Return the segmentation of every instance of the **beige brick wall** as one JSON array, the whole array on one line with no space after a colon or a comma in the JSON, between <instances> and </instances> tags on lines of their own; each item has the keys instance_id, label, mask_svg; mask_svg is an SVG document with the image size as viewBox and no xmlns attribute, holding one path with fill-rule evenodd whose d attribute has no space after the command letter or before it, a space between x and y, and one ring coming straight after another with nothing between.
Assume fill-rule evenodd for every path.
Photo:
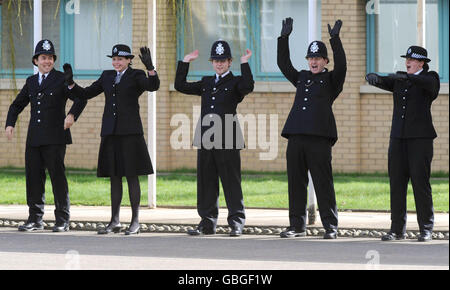
<instances>
[{"instance_id":1,"label":"beige brick wall","mask_svg":"<svg viewBox=\"0 0 450 290\"><path fill-rule=\"evenodd\" d=\"M328 68L333 69L333 60L326 23L333 25L336 19L342 19L343 23L341 37L346 52L348 68L344 90L336 101L333 107L337 123L339 139L333 150L333 168L335 172L387 172L387 152L392 112L392 96L385 93L361 93L360 87L365 84L364 77L366 68L365 15L365 1L353 0L344 0L338 1L322 0L322 40L326 43L331 57ZM156 67L162 84L157 94L157 165L159 170L167 170L196 167L196 149L173 150L170 145L170 136L178 126L170 127L170 121L175 114L186 114L191 120L190 134L192 134L192 107L200 105L200 98L181 94L172 90L176 66L176 20L173 1L157 0L157 36ZM287 143L285 139L280 136L284 123L292 105L295 89L289 84L257 82L255 91L246 97L237 109L239 114L266 114L266 124L269 128L269 114L278 114L278 154L275 160L268 161L260 160L260 153L267 151L259 148L241 150L242 168L246 170L271 171L286 171L285 155ZM99 96L90 101L82 116L72 129L72 133L74 144L68 147L66 158L66 167L94 168L97 163L101 118L105 97ZM448 93L439 95L432 108L434 124L439 135L434 144L433 171L448 171L449 125L448 117L449 106ZM24 166L24 147L29 115L29 107L21 115L14 140L8 143L3 133L0 137L0 166ZM147 0L133 1L133 41L132 48L135 55L139 55L139 46L148 45L148 31ZM11 90L0 90L0 123L4 124L8 108L15 95ZM140 99L142 122L147 137L147 94L143 94ZM137 56L133 66L140 69L144 68ZM247 148L253 140L246 139L248 135L246 127L244 131ZM81 85L87 85L93 81L82 81ZM154 59L156 53L152 51Z\"/></svg>"}]
</instances>

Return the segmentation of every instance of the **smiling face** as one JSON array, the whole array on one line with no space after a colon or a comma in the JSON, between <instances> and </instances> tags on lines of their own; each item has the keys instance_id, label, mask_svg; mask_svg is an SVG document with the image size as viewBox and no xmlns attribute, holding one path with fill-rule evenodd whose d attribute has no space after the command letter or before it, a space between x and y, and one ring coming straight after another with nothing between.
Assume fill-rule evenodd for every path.
<instances>
[{"instance_id":1,"label":"smiling face","mask_svg":"<svg viewBox=\"0 0 450 290\"><path fill-rule=\"evenodd\" d=\"M35 64L38 68L39 70L42 74L46 74L50 72L54 67L55 61L54 57L55 56L51 55L42 54L33 60Z\"/></svg>"},{"instance_id":2,"label":"smiling face","mask_svg":"<svg viewBox=\"0 0 450 290\"><path fill-rule=\"evenodd\" d=\"M119 56L116 56L112 57L112 64L114 68L117 72L122 72L126 69L127 69L131 62L131 59L129 58Z\"/></svg>"},{"instance_id":3,"label":"smiling face","mask_svg":"<svg viewBox=\"0 0 450 290\"><path fill-rule=\"evenodd\" d=\"M423 68L425 62L416 59L410 58L406 58L405 63L408 75L409 74L413 74L417 72Z\"/></svg>"},{"instance_id":4,"label":"smiling face","mask_svg":"<svg viewBox=\"0 0 450 290\"><path fill-rule=\"evenodd\" d=\"M212 65L215 71L219 76L227 72L230 68L232 63L232 59L214 60L216 59L212 60Z\"/></svg>"},{"instance_id":5,"label":"smiling face","mask_svg":"<svg viewBox=\"0 0 450 290\"><path fill-rule=\"evenodd\" d=\"M328 60L326 58L320 57L310 57L308 58L307 58L310 71L314 74L316 74L322 72L327 64L328 64Z\"/></svg>"}]
</instances>

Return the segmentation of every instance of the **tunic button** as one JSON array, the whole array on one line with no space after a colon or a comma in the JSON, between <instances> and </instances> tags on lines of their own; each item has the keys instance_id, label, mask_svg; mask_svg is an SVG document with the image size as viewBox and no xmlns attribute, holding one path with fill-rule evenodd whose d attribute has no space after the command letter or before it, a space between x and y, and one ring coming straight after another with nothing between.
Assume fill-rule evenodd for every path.
<instances>
[{"instance_id":1,"label":"tunic button","mask_svg":"<svg viewBox=\"0 0 450 290\"><path fill-rule=\"evenodd\" d=\"M306 110L306 107L302 107L302 110Z\"/></svg>"},{"instance_id":2,"label":"tunic button","mask_svg":"<svg viewBox=\"0 0 450 290\"><path fill-rule=\"evenodd\" d=\"M112 95L115 96L115 94Z\"/></svg>"},{"instance_id":3,"label":"tunic button","mask_svg":"<svg viewBox=\"0 0 450 290\"><path fill-rule=\"evenodd\" d=\"M216 89L217 88L213 88L214 92Z\"/></svg>"},{"instance_id":4,"label":"tunic button","mask_svg":"<svg viewBox=\"0 0 450 290\"><path fill-rule=\"evenodd\" d=\"M225 88L225 92L226 91L229 89Z\"/></svg>"},{"instance_id":5,"label":"tunic button","mask_svg":"<svg viewBox=\"0 0 450 290\"><path fill-rule=\"evenodd\" d=\"M50 95L53 95L51 92Z\"/></svg>"},{"instance_id":6,"label":"tunic button","mask_svg":"<svg viewBox=\"0 0 450 290\"><path fill-rule=\"evenodd\" d=\"M402 119L404 119L404 115L402 115Z\"/></svg>"},{"instance_id":7,"label":"tunic button","mask_svg":"<svg viewBox=\"0 0 450 290\"><path fill-rule=\"evenodd\" d=\"M308 99L309 98L304 98L304 101L307 101Z\"/></svg>"},{"instance_id":8,"label":"tunic button","mask_svg":"<svg viewBox=\"0 0 450 290\"><path fill-rule=\"evenodd\" d=\"M115 104L112 105L115 106Z\"/></svg>"},{"instance_id":9,"label":"tunic button","mask_svg":"<svg viewBox=\"0 0 450 290\"><path fill-rule=\"evenodd\" d=\"M403 97L403 100L407 99L405 98L407 97Z\"/></svg>"},{"instance_id":10,"label":"tunic button","mask_svg":"<svg viewBox=\"0 0 450 290\"><path fill-rule=\"evenodd\" d=\"M307 92L310 90L306 89L304 90Z\"/></svg>"},{"instance_id":11,"label":"tunic button","mask_svg":"<svg viewBox=\"0 0 450 290\"><path fill-rule=\"evenodd\" d=\"M37 122L40 123L41 121L42 120L38 119Z\"/></svg>"},{"instance_id":12,"label":"tunic button","mask_svg":"<svg viewBox=\"0 0 450 290\"><path fill-rule=\"evenodd\" d=\"M211 108L212 109L215 107L212 105Z\"/></svg>"},{"instance_id":13,"label":"tunic button","mask_svg":"<svg viewBox=\"0 0 450 290\"><path fill-rule=\"evenodd\" d=\"M38 114L40 114L40 111L37 111Z\"/></svg>"},{"instance_id":14,"label":"tunic button","mask_svg":"<svg viewBox=\"0 0 450 290\"><path fill-rule=\"evenodd\" d=\"M215 100L215 97L212 97L212 100Z\"/></svg>"},{"instance_id":15,"label":"tunic button","mask_svg":"<svg viewBox=\"0 0 450 290\"><path fill-rule=\"evenodd\" d=\"M42 103L38 102L36 103L39 105Z\"/></svg>"},{"instance_id":16,"label":"tunic button","mask_svg":"<svg viewBox=\"0 0 450 290\"><path fill-rule=\"evenodd\" d=\"M405 93L406 92L409 90L405 89Z\"/></svg>"},{"instance_id":17,"label":"tunic button","mask_svg":"<svg viewBox=\"0 0 450 290\"><path fill-rule=\"evenodd\" d=\"M406 109L406 106L403 106L403 109Z\"/></svg>"}]
</instances>

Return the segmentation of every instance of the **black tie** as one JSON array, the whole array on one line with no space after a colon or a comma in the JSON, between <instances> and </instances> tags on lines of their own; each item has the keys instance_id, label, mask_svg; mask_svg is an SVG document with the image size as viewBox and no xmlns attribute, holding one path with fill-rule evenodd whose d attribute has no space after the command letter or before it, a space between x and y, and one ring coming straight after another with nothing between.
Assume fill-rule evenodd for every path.
<instances>
[{"instance_id":1,"label":"black tie","mask_svg":"<svg viewBox=\"0 0 450 290\"><path fill-rule=\"evenodd\" d=\"M41 84L42 86L43 81L45 80L46 76L43 74L41 78L40 86Z\"/></svg>"}]
</instances>

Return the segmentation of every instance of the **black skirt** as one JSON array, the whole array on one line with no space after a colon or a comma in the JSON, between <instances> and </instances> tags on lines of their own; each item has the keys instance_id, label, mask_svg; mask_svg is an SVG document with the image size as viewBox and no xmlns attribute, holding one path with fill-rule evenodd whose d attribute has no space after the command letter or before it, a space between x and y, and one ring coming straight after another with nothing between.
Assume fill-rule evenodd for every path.
<instances>
[{"instance_id":1,"label":"black skirt","mask_svg":"<svg viewBox=\"0 0 450 290\"><path fill-rule=\"evenodd\" d=\"M97 177L103 177L120 176L118 177L130 176L149 175L154 173L146 143L143 135L111 135L102 137L99 152L97 172Z\"/></svg>"}]
</instances>

